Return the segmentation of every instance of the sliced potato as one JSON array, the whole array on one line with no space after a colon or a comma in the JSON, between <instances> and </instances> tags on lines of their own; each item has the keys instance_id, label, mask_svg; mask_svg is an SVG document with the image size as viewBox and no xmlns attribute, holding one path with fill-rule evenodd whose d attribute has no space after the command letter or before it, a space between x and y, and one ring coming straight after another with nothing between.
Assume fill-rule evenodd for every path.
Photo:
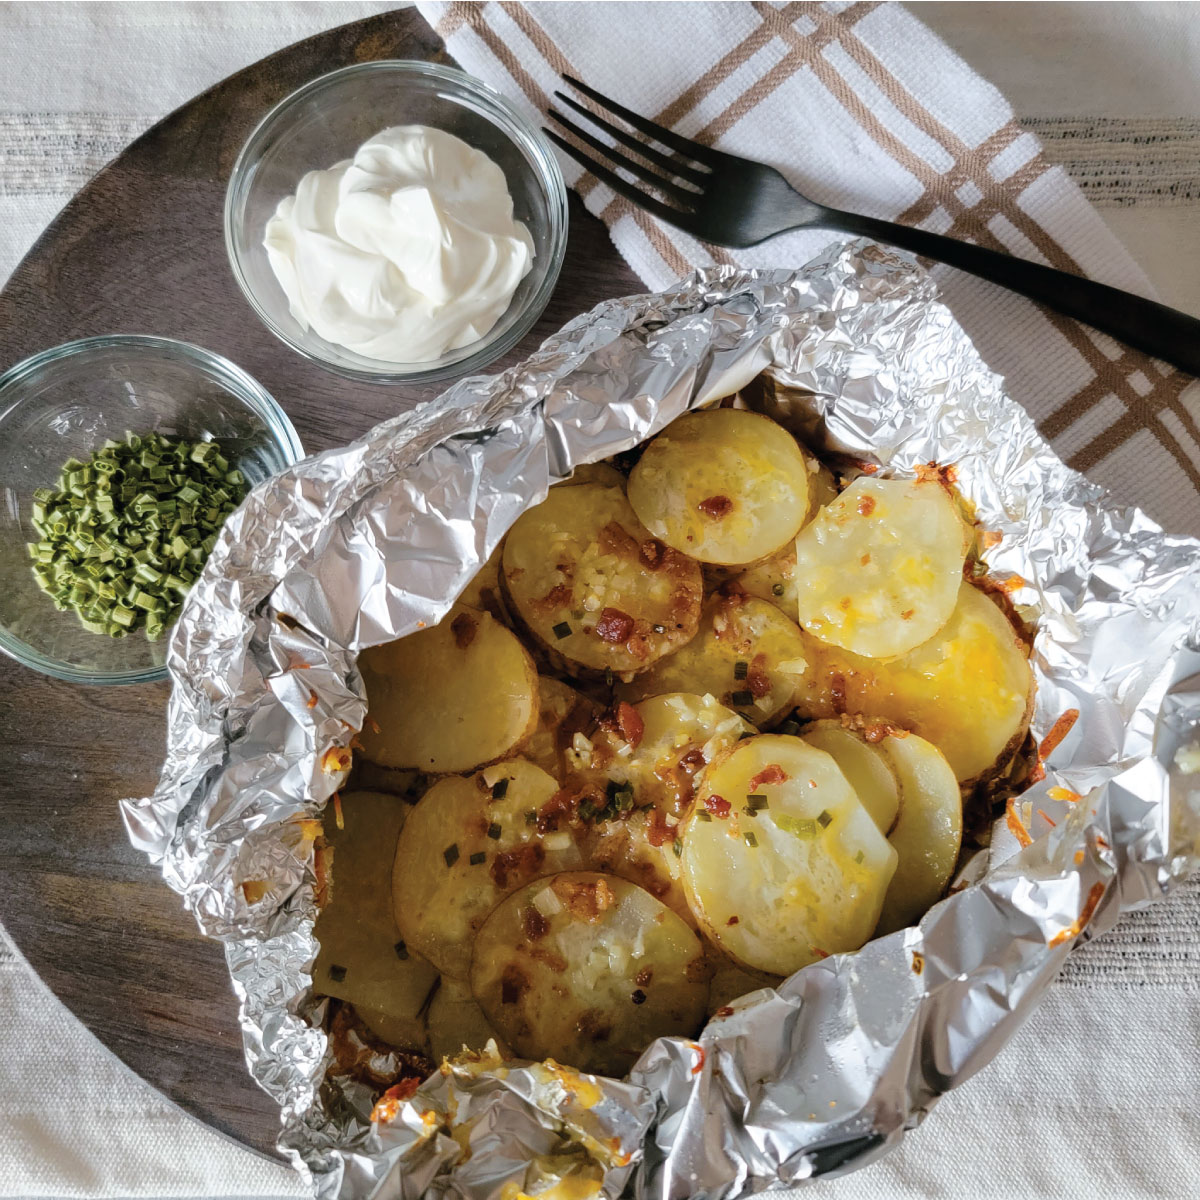
<instances>
[{"instance_id":1,"label":"sliced potato","mask_svg":"<svg viewBox=\"0 0 1200 1200\"><path fill-rule=\"evenodd\" d=\"M682 861L685 888L692 908L709 938L732 959L749 968L784 976L828 954L858 949L872 935L898 857L888 844L832 758L794 736L761 735L741 742L707 768L694 810L684 824Z\"/></svg>"},{"instance_id":2,"label":"sliced potato","mask_svg":"<svg viewBox=\"0 0 1200 1200\"><path fill-rule=\"evenodd\" d=\"M519 1055L534 1059L553 1058L584 1071L623 1076L651 1041L662 1035L694 1036L704 1018L709 986L702 945L689 926L645 890L627 881L590 872L569 872L535 882L500 903L477 935L471 973L471 989L488 1019Z\"/></svg>"},{"instance_id":3,"label":"sliced potato","mask_svg":"<svg viewBox=\"0 0 1200 1200\"><path fill-rule=\"evenodd\" d=\"M493 1029L465 983L443 976L428 1012L428 1030L431 1055L438 1063L444 1058L457 1056L464 1048L473 1051L482 1051L490 1040L494 1040L502 1055L508 1052L499 1036Z\"/></svg>"},{"instance_id":4,"label":"sliced potato","mask_svg":"<svg viewBox=\"0 0 1200 1200\"><path fill-rule=\"evenodd\" d=\"M762 989L776 986L782 981L782 977L748 970L724 956L714 951L716 962L710 986L708 1013L710 1018L744 996Z\"/></svg>"},{"instance_id":5,"label":"sliced potato","mask_svg":"<svg viewBox=\"0 0 1200 1200\"><path fill-rule=\"evenodd\" d=\"M899 781L901 794L899 817L889 839L898 854L898 864L884 901L877 932L882 935L915 923L942 896L957 864L962 838L962 797L953 772L936 747L916 735L885 737L879 746L891 761Z\"/></svg>"},{"instance_id":6,"label":"sliced potato","mask_svg":"<svg viewBox=\"0 0 1200 1200\"><path fill-rule=\"evenodd\" d=\"M469 967L472 938L495 904L536 876L581 865L581 857L572 835L564 831L542 836L537 829L536 816L558 791L558 782L533 764L517 759L491 766L471 777L447 777L434 785L411 812L396 847L392 876L392 895L396 922L406 942L432 961L445 975L465 980Z\"/></svg>"},{"instance_id":7,"label":"sliced potato","mask_svg":"<svg viewBox=\"0 0 1200 1200\"><path fill-rule=\"evenodd\" d=\"M503 621L505 617L500 580L500 566L503 550L503 542L500 543L459 597L458 603L467 607L488 613L498 620Z\"/></svg>"},{"instance_id":8,"label":"sliced potato","mask_svg":"<svg viewBox=\"0 0 1200 1200\"><path fill-rule=\"evenodd\" d=\"M540 676L538 685L540 705L538 725L522 751L522 756L562 782L570 769L566 758L575 733L584 731L592 724L597 713L597 706L573 688L549 676Z\"/></svg>"},{"instance_id":9,"label":"sliced potato","mask_svg":"<svg viewBox=\"0 0 1200 1200\"><path fill-rule=\"evenodd\" d=\"M836 499L839 493L836 478L832 469L823 463L819 463L815 472L810 472L810 501L809 520L815 517L819 510Z\"/></svg>"},{"instance_id":10,"label":"sliced potato","mask_svg":"<svg viewBox=\"0 0 1200 1200\"><path fill-rule=\"evenodd\" d=\"M789 709L808 668L807 644L798 626L767 601L741 595L718 595L709 602L695 639L619 689L621 695L631 701L666 692L710 694L760 727L771 723Z\"/></svg>"},{"instance_id":11,"label":"sliced potato","mask_svg":"<svg viewBox=\"0 0 1200 1200\"><path fill-rule=\"evenodd\" d=\"M799 593L795 580L796 566L796 553L794 543L770 557L752 566L736 576L738 583L747 594L764 600L772 604L794 622L798 611Z\"/></svg>"},{"instance_id":12,"label":"sliced potato","mask_svg":"<svg viewBox=\"0 0 1200 1200\"><path fill-rule=\"evenodd\" d=\"M896 822L900 800L898 783L889 758L877 744L870 743L860 732L843 726L839 720L824 720L815 723L804 730L802 736L807 743L829 754L838 765L881 832L886 836Z\"/></svg>"},{"instance_id":13,"label":"sliced potato","mask_svg":"<svg viewBox=\"0 0 1200 1200\"><path fill-rule=\"evenodd\" d=\"M406 947L393 919L389 882L397 838L412 808L395 796L372 792L346 792L340 798L343 828L337 828L333 804L326 809L325 834L332 851L330 900L318 915L313 933L320 946L312 971L314 992L350 1001L370 1028L392 1044L418 1050L426 1044L422 1009L438 975L432 965Z\"/></svg>"},{"instance_id":14,"label":"sliced potato","mask_svg":"<svg viewBox=\"0 0 1200 1200\"><path fill-rule=\"evenodd\" d=\"M1025 734L1032 706L1034 681L1025 644L996 603L976 587L963 582L952 618L935 637L899 659L879 663L809 639L806 644L815 668L803 680L795 700L804 716L831 717L841 713L864 714L916 732L939 747L962 784L970 784L1004 765Z\"/></svg>"},{"instance_id":15,"label":"sliced potato","mask_svg":"<svg viewBox=\"0 0 1200 1200\"><path fill-rule=\"evenodd\" d=\"M863 477L854 481L801 532L796 541L797 562L795 577L800 625L819 639L867 657L882 658L903 654L934 636L949 619L956 601L970 535L949 492L935 479L904 480Z\"/></svg>"},{"instance_id":16,"label":"sliced potato","mask_svg":"<svg viewBox=\"0 0 1200 1200\"><path fill-rule=\"evenodd\" d=\"M620 488L591 483L552 489L546 501L520 516L507 537L501 573L509 603L532 636L572 673L612 671L620 675L639 671L692 638L699 622L703 585L699 565L650 536L637 518Z\"/></svg>"},{"instance_id":17,"label":"sliced potato","mask_svg":"<svg viewBox=\"0 0 1200 1200\"><path fill-rule=\"evenodd\" d=\"M689 413L677 419L650 443L629 476L629 502L646 527L670 546L704 562L728 565L753 562L777 551L796 536L809 511L809 473L805 457L792 435L771 419L746 410L718 409Z\"/></svg>"},{"instance_id":18,"label":"sliced potato","mask_svg":"<svg viewBox=\"0 0 1200 1200\"><path fill-rule=\"evenodd\" d=\"M365 757L381 765L438 773L467 771L512 753L533 733L538 717L537 673L531 658L515 635L487 613L458 605L439 625L363 652L358 661L367 693L369 718L360 736Z\"/></svg>"},{"instance_id":19,"label":"sliced potato","mask_svg":"<svg viewBox=\"0 0 1200 1200\"><path fill-rule=\"evenodd\" d=\"M618 487L624 489L626 482L625 476L614 466L607 462L577 465L571 476L554 486L566 487L592 483Z\"/></svg>"}]
</instances>

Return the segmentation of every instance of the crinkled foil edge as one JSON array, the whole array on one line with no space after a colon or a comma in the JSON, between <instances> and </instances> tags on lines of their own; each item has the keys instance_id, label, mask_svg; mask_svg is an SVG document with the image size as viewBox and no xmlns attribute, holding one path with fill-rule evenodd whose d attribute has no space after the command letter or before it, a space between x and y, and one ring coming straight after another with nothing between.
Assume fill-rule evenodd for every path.
<instances>
[{"instance_id":1,"label":"crinkled foil edge","mask_svg":"<svg viewBox=\"0 0 1200 1200\"><path fill-rule=\"evenodd\" d=\"M252 1075L282 1106L281 1150L316 1179L321 1197L452 1196L497 1199L587 1165L601 1171L605 1196L725 1198L856 1168L885 1152L947 1092L981 1069L1024 1021L1074 945L1111 927L1121 911L1156 901L1198 864L1200 793L1172 763L1200 720L1200 657L1190 649L1200 614L1199 542L1167 535L1140 512L1107 507L1101 490L1060 462L985 365L920 268L871 244L837 245L799 271L701 270L669 292L610 301L571 322L527 361L498 376L464 379L431 404L376 427L357 443L306 460L256 488L230 521L187 604L168 651L171 676L167 759L155 795L121 804L131 842L154 860L206 934L224 941ZM521 511L575 467L637 445L689 408L733 391L767 368L781 387L780 415L827 447L905 473L928 461L952 465L983 526L1002 535L987 561L1021 611L1036 617L1037 737L1071 708L1081 715L1021 802L1039 837L1024 849L1006 822L963 872L963 884L915 926L811 966L710 1023L697 1040L662 1038L646 1050L627 1082L596 1080L594 1092L541 1065L459 1065L432 1077L389 1123L372 1125L367 1089L324 1079L331 1056L311 987L314 819L346 774L347 748L366 711L356 652L439 620Z\"/></svg>"}]
</instances>

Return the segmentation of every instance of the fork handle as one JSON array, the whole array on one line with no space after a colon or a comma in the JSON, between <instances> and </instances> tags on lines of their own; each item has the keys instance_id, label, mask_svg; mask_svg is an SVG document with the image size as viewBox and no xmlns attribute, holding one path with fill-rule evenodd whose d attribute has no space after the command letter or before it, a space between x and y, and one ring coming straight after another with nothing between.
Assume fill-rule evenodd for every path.
<instances>
[{"instance_id":1,"label":"fork handle","mask_svg":"<svg viewBox=\"0 0 1200 1200\"><path fill-rule=\"evenodd\" d=\"M1004 253L912 227L847 212L824 210L828 218L813 222L903 248L998 284L1078 320L1129 345L1200 377L1200 321L1178 310L1107 285Z\"/></svg>"}]
</instances>

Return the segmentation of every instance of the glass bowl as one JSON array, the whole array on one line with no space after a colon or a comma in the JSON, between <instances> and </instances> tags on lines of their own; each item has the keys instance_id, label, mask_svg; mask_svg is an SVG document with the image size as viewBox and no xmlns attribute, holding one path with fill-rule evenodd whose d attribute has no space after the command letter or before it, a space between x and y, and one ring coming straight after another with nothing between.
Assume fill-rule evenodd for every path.
<instances>
[{"instance_id":1,"label":"glass bowl","mask_svg":"<svg viewBox=\"0 0 1200 1200\"><path fill-rule=\"evenodd\" d=\"M253 485L304 456L295 428L270 395L244 371L221 357L185 343L158 337L115 335L73 341L27 358L0 376L0 580L0 650L29 667L62 680L100 684L136 683L164 679L168 637L153 643L140 632L118 640L84 630L74 612L58 611L34 579L26 544L39 539L29 520L34 489L54 486L65 461L73 456L84 461L108 439L153 432L194 440L218 440L225 455Z\"/></svg>"},{"instance_id":2,"label":"glass bowl","mask_svg":"<svg viewBox=\"0 0 1200 1200\"><path fill-rule=\"evenodd\" d=\"M430 381L479 370L511 348L541 315L555 286L565 253L567 229L566 185L549 143L508 101L476 79L456 69L420 61L384 60L352 65L311 81L277 105L254 130L235 162L226 194L224 221L226 246L235 278L252 306L273 334L310 360L354 380L389 383ZM445 130L487 154L503 170L514 205L514 218L525 224L534 242L535 258L506 311L484 338L428 362L398 363L369 358L325 340L295 320L262 245L265 228L280 201L293 193L307 171L327 168L354 155L359 146L382 129L399 124L421 124Z\"/></svg>"}]
</instances>

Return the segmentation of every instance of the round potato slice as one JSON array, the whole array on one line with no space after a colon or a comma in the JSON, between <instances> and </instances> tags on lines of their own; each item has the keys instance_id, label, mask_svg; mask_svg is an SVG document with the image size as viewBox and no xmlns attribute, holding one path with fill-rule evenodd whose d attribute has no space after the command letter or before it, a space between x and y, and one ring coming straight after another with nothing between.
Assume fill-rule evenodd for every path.
<instances>
[{"instance_id":1,"label":"round potato slice","mask_svg":"<svg viewBox=\"0 0 1200 1200\"><path fill-rule=\"evenodd\" d=\"M881 832L886 836L896 822L900 800L898 783L889 758L878 745L868 742L861 733L842 726L841 721L825 720L815 723L804 730L802 736L807 743L829 754L838 765Z\"/></svg>"},{"instance_id":2,"label":"round potato slice","mask_svg":"<svg viewBox=\"0 0 1200 1200\"><path fill-rule=\"evenodd\" d=\"M546 501L522 514L506 538L501 577L511 606L535 640L572 674L612 672L623 675L640 671L689 640L697 629L702 598L702 579L699 565L651 536L636 517L620 488L591 483L551 489Z\"/></svg>"},{"instance_id":3,"label":"round potato slice","mask_svg":"<svg viewBox=\"0 0 1200 1200\"><path fill-rule=\"evenodd\" d=\"M722 951L749 968L784 976L828 954L857 949L870 938L897 863L896 853L878 829L833 759L795 736L763 735L742 741L708 768L693 811L684 825L682 862L687 897L705 932Z\"/></svg>"},{"instance_id":4,"label":"round potato slice","mask_svg":"<svg viewBox=\"0 0 1200 1200\"><path fill-rule=\"evenodd\" d=\"M739 585L748 595L759 598L772 604L794 622L799 602L799 591L795 580L796 570L796 553L794 544L781 550L776 554L754 565L736 576Z\"/></svg>"},{"instance_id":5,"label":"round potato slice","mask_svg":"<svg viewBox=\"0 0 1200 1200\"><path fill-rule=\"evenodd\" d=\"M549 676L539 676L538 686L540 705L538 725L523 749L522 756L559 780L565 779L569 769L567 753L572 746L574 734L585 730L594 722L598 707L572 687Z\"/></svg>"},{"instance_id":6,"label":"round potato slice","mask_svg":"<svg viewBox=\"0 0 1200 1200\"><path fill-rule=\"evenodd\" d=\"M414 808L396 845L391 887L396 924L408 945L418 950L446 975L465 980L469 967L472 939L492 908L506 895L540 875L581 865L580 853L569 831L540 835L536 817L559 789L556 781L535 765L518 759L494 765L469 778L451 777L438 781Z\"/></svg>"},{"instance_id":7,"label":"round potato slice","mask_svg":"<svg viewBox=\"0 0 1200 1200\"><path fill-rule=\"evenodd\" d=\"M709 603L696 636L687 645L620 688L620 695L632 701L667 692L710 694L760 727L770 724L788 710L809 667L805 640L798 626L767 601L742 595L718 595Z\"/></svg>"},{"instance_id":8,"label":"round potato slice","mask_svg":"<svg viewBox=\"0 0 1200 1200\"><path fill-rule=\"evenodd\" d=\"M663 1035L693 1036L704 1019L708 992L708 975L701 942L681 919L644 890L629 882L591 872L570 872L534 882L500 904L478 933L471 972L471 988L487 1018L519 1055L533 1059L553 1058L580 1070L619 1076L625 1074L650 1042Z\"/></svg>"},{"instance_id":9,"label":"round potato slice","mask_svg":"<svg viewBox=\"0 0 1200 1200\"><path fill-rule=\"evenodd\" d=\"M433 773L463 772L504 757L519 747L535 728L538 717L537 673L531 657L514 634L486 613L459 605L437 626L362 652L358 661L367 693L369 719L360 735L364 757L389 768L414 768Z\"/></svg>"},{"instance_id":10,"label":"round potato slice","mask_svg":"<svg viewBox=\"0 0 1200 1200\"><path fill-rule=\"evenodd\" d=\"M507 1049L486 1018L467 985L444 975L429 1008L427 1021L431 1054L436 1062L456 1056L464 1050L482 1051L490 1040L494 1040L502 1055L507 1055Z\"/></svg>"},{"instance_id":11,"label":"round potato slice","mask_svg":"<svg viewBox=\"0 0 1200 1200\"><path fill-rule=\"evenodd\" d=\"M948 620L955 606L968 544L968 530L950 493L936 480L878 479L864 476L854 481L801 532L796 541L796 578L799 624L816 637L860 655L881 659L903 654L932 637Z\"/></svg>"},{"instance_id":12,"label":"round potato slice","mask_svg":"<svg viewBox=\"0 0 1200 1200\"><path fill-rule=\"evenodd\" d=\"M426 1041L422 1010L438 975L431 964L407 948L393 920L389 883L395 847L410 806L393 795L362 791L344 793L340 800L343 828L338 828L333 804L326 808L325 835L332 850L330 899L318 916L313 933L320 947L312 972L314 992L349 1001L372 1031L401 1048L420 1049Z\"/></svg>"},{"instance_id":13,"label":"round potato slice","mask_svg":"<svg viewBox=\"0 0 1200 1200\"><path fill-rule=\"evenodd\" d=\"M503 622L505 618L500 580L500 564L503 551L503 542L500 543L464 590L459 597L458 603L465 606L488 613L495 618Z\"/></svg>"},{"instance_id":14,"label":"round potato slice","mask_svg":"<svg viewBox=\"0 0 1200 1200\"><path fill-rule=\"evenodd\" d=\"M952 770L936 747L918 736L887 736L878 745L891 762L900 784L900 814L889 838L898 855L897 869L887 892L876 933L882 935L914 923L941 898L954 871L961 847L963 820L961 794Z\"/></svg>"},{"instance_id":15,"label":"round potato slice","mask_svg":"<svg viewBox=\"0 0 1200 1200\"><path fill-rule=\"evenodd\" d=\"M1005 764L1026 733L1035 686L1027 647L997 603L976 587L963 582L952 618L936 636L901 658L881 663L808 639L807 646L814 668L803 680L795 701L804 716L831 717L843 713L864 714L912 731L934 743L945 756L960 783L970 785Z\"/></svg>"},{"instance_id":16,"label":"round potato slice","mask_svg":"<svg viewBox=\"0 0 1200 1200\"><path fill-rule=\"evenodd\" d=\"M809 473L805 457L793 436L770 418L746 410L716 409L682 415L650 443L629 476L628 495L634 510L651 533L676 549L704 562L728 565L753 562L779 550L798 533L809 511Z\"/></svg>"}]
</instances>

